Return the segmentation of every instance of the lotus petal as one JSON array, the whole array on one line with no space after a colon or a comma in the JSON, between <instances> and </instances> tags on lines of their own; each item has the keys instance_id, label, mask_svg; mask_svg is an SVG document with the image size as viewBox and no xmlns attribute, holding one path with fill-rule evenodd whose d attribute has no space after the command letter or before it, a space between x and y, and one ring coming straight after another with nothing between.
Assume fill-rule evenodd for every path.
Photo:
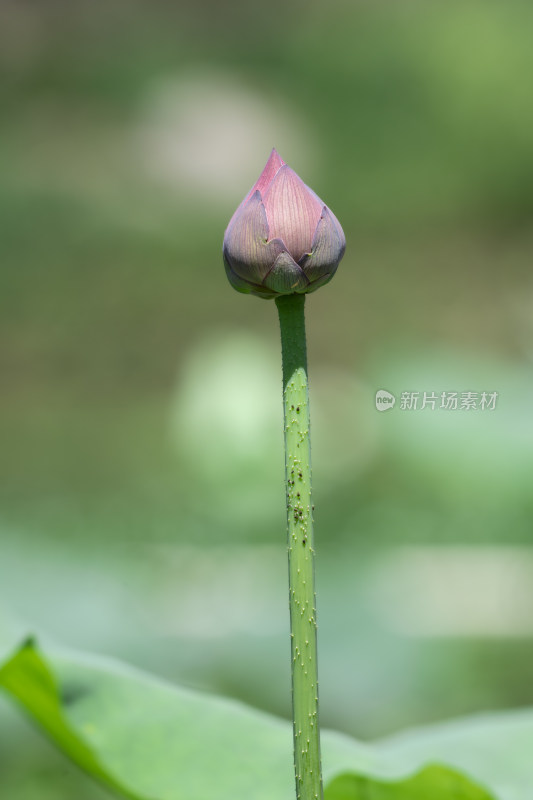
<instances>
[{"instance_id":1,"label":"lotus petal","mask_svg":"<svg viewBox=\"0 0 533 800\"><path fill-rule=\"evenodd\" d=\"M312 284L326 272L333 275L345 251L345 238L341 227L336 218L328 208L324 205L314 236L311 251L298 262Z\"/></svg>"},{"instance_id":2,"label":"lotus petal","mask_svg":"<svg viewBox=\"0 0 533 800\"><path fill-rule=\"evenodd\" d=\"M260 194L257 190L247 203L239 209L232 219L224 237L223 255L235 274L245 280L255 284L261 284L263 279L270 270L277 257L284 249L283 243L276 239L268 241L268 228L265 210Z\"/></svg>"},{"instance_id":3,"label":"lotus petal","mask_svg":"<svg viewBox=\"0 0 533 800\"><path fill-rule=\"evenodd\" d=\"M271 270L262 283L277 294L287 294L298 293L307 289L309 282L299 265L295 262L287 252L283 252L277 258Z\"/></svg>"},{"instance_id":4,"label":"lotus petal","mask_svg":"<svg viewBox=\"0 0 533 800\"><path fill-rule=\"evenodd\" d=\"M278 171L263 196L263 202L265 207L268 224L270 238L280 238L284 243L287 250L297 263L305 253L309 253L312 245L315 231L322 212L323 205L289 166L284 165Z\"/></svg>"}]
</instances>

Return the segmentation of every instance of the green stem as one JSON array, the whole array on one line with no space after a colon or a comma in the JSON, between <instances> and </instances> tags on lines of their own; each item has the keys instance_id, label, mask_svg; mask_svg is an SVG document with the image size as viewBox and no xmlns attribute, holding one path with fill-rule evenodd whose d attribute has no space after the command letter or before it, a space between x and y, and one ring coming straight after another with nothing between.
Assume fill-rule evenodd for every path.
<instances>
[{"instance_id":1,"label":"green stem","mask_svg":"<svg viewBox=\"0 0 533 800\"><path fill-rule=\"evenodd\" d=\"M292 294L278 297L276 301L280 322L282 347L288 545L290 625L291 631L293 730L297 800L323 800L322 784L318 712L317 635L315 599L313 524L312 514L309 413L306 344L304 312L305 295Z\"/></svg>"}]
</instances>

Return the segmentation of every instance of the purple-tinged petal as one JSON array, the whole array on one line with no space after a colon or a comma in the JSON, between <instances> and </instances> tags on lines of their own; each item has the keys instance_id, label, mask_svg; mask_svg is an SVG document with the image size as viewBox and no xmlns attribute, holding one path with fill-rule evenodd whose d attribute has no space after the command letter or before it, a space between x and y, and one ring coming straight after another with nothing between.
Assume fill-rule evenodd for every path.
<instances>
[{"instance_id":1,"label":"purple-tinged petal","mask_svg":"<svg viewBox=\"0 0 533 800\"><path fill-rule=\"evenodd\" d=\"M277 172L263 195L263 201L267 216L270 238L280 238L284 243L287 250L297 263L305 253L309 253L311 248L315 231L322 212L323 205L316 196L288 166L284 165Z\"/></svg>"},{"instance_id":2,"label":"purple-tinged petal","mask_svg":"<svg viewBox=\"0 0 533 800\"><path fill-rule=\"evenodd\" d=\"M233 272L241 278L251 283L260 285L280 253L285 249L283 243L278 238L268 242L268 228L265 211L260 194L257 190L247 203L238 210L230 222L224 237L223 253Z\"/></svg>"},{"instance_id":3,"label":"purple-tinged petal","mask_svg":"<svg viewBox=\"0 0 533 800\"><path fill-rule=\"evenodd\" d=\"M326 205L326 209L336 229L340 239L342 247L342 254L339 260L343 257L345 251L346 243L344 232L342 227L339 221L331 209L330 210Z\"/></svg>"},{"instance_id":4,"label":"purple-tinged petal","mask_svg":"<svg viewBox=\"0 0 533 800\"><path fill-rule=\"evenodd\" d=\"M322 213L314 234L311 251L299 260L299 264L312 284L325 273L334 273L345 251L345 236L337 219L327 207L323 206Z\"/></svg>"},{"instance_id":5,"label":"purple-tinged petal","mask_svg":"<svg viewBox=\"0 0 533 800\"><path fill-rule=\"evenodd\" d=\"M307 293L311 293L328 283L333 277L334 271L331 273L325 273L323 276L312 282L307 290Z\"/></svg>"},{"instance_id":6,"label":"purple-tinged petal","mask_svg":"<svg viewBox=\"0 0 533 800\"><path fill-rule=\"evenodd\" d=\"M300 292L308 287L309 282L301 269L298 265L287 252L282 252L277 258L272 268L263 281L263 285L274 291L277 294L290 294Z\"/></svg>"},{"instance_id":7,"label":"purple-tinged petal","mask_svg":"<svg viewBox=\"0 0 533 800\"><path fill-rule=\"evenodd\" d=\"M263 286L259 287L254 286L250 291L251 294L258 297L262 299L272 299L278 296L276 292L268 288Z\"/></svg>"},{"instance_id":8,"label":"purple-tinged petal","mask_svg":"<svg viewBox=\"0 0 533 800\"><path fill-rule=\"evenodd\" d=\"M254 284L244 280L237 275L232 269L228 262L224 257L224 263L227 277L233 288L240 292L254 295L263 299L271 299L276 296L276 293L266 287Z\"/></svg>"},{"instance_id":9,"label":"purple-tinged petal","mask_svg":"<svg viewBox=\"0 0 533 800\"><path fill-rule=\"evenodd\" d=\"M241 278L232 270L231 266L224 255L224 264L226 272L227 277L229 281L233 288L240 292L245 293L251 293L251 288L250 284L245 281Z\"/></svg>"}]
</instances>

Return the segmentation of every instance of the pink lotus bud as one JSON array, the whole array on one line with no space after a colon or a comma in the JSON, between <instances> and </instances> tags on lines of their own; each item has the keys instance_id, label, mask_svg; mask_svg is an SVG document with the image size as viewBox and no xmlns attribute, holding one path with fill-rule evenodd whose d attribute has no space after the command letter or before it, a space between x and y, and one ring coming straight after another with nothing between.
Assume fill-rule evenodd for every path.
<instances>
[{"instance_id":1,"label":"pink lotus bud","mask_svg":"<svg viewBox=\"0 0 533 800\"><path fill-rule=\"evenodd\" d=\"M228 279L236 290L269 299L280 295L311 292L330 281L345 251L345 237L340 224L334 215L309 187L285 164L274 148L260 177L233 215L224 235L223 254Z\"/></svg>"}]
</instances>

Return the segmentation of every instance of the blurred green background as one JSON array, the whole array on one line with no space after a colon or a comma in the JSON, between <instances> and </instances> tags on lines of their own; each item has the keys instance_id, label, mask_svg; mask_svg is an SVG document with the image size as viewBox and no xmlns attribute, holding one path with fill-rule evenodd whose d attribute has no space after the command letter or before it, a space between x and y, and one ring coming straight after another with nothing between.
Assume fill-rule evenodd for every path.
<instances>
[{"instance_id":1,"label":"blurred green background","mask_svg":"<svg viewBox=\"0 0 533 800\"><path fill-rule=\"evenodd\" d=\"M28 631L79 648L112 654L189 686L233 696L282 716L290 715L279 346L275 304L240 295L229 288L220 259L223 231L234 209L257 178L273 146L336 213L346 232L347 251L334 282L308 299L318 584L322 723L364 738L464 713L533 704L533 426L533 278L533 106L531 99L533 5L523 1L421 2L244 3L32 2L0 3L0 643L6 652ZM105 794L68 765L0 698L0 793L13 800L96 800ZM401 391L497 391L495 411L400 410ZM386 414L375 410L377 389L394 392L398 405Z\"/></svg>"}]
</instances>

